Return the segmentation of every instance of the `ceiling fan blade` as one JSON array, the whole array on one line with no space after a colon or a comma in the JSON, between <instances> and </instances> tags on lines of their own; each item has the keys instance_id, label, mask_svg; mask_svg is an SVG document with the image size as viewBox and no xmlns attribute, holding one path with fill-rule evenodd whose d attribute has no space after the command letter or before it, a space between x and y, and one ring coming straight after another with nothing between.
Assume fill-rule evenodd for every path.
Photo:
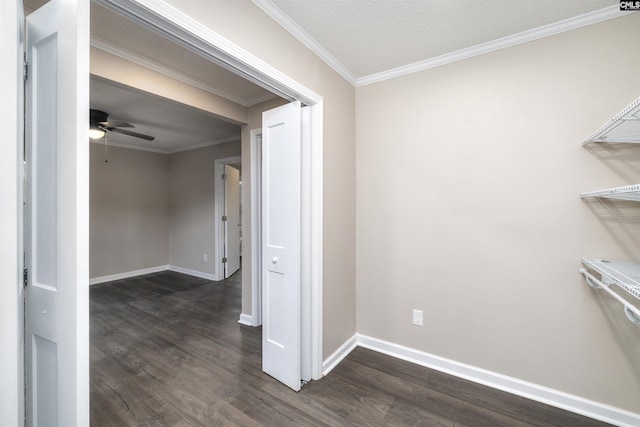
<instances>
[{"instance_id":1,"label":"ceiling fan blade","mask_svg":"<svg viewBox=\"0 0 640 427\"><path fill-rule=\"evenodd\" d=\"M135 127L131 124L123 121L101 121L103 122L99 122L99 124L105 127L109 128L114 127L112 128L118 127L131 128Z\"/></svg>"},{"instance_id":2,"label":"ceiling fan blade","mask_svg":"<svg viewBox=\"0 0 640 427\"><path fill-rule=\"evenodd\" d=\"M113 132L122 134L138 138L143 139L150 141L154 141L155 137L150 136L130 131L116 128L109 127L107 130Z\"/></svg>"}]
</instances>

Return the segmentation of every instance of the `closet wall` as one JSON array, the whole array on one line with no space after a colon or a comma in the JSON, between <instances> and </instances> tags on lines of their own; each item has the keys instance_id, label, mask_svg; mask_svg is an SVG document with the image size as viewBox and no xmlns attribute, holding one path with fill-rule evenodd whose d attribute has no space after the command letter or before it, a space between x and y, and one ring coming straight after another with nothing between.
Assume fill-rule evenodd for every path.
<instances>
[{"instance_id":1,"label":"closet wall","mask_svg":"<svg viewBox=\"0 0 640 427\"><path fill-rule=\"evenodd\" d=\"M640 261L640 207L626 203L584 202L579 196L580 192L640 182L640 147L586 150L580 144L611 117L640 95L640 56L630 41L640 39L640 13L619 18L433 69L356 89L357 146L356 150L357 216L357 332L627 410L640 414L640 329L626 320L619 302L587 286L578 272L581 256ZM412 326L412 309L424 310L424 327Z\"/></svg>"}]
</instances>

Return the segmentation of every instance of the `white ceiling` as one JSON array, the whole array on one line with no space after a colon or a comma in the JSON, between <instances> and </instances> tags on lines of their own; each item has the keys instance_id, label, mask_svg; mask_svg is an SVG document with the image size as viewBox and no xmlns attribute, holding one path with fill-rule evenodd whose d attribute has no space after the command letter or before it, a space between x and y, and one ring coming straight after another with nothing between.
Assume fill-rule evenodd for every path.
<instances>
[{"instance_id":1,"label":"white ceiling","mask_svg":"<svg viewBox=\"0 0 640 427\"><path fill-rule=\"evenodd\" d=\"M439 57L535 29L613 6L618 7L620 1L614 0L321 0L252 0L309 46L325 57L328 62L336 61L335 68L343 68L355 83L369 76Z\"/></svg>"},{"instance_id":2,"label":"white ceiling","mask_svg":"<svg viewBox=\"0 0 640 427\"><path fill-rule=\"evenodd\" d=\"M154 142L112 132L107 133L109 145L124 146L143 150L167 153L224 142L240 140L240 126L224 120L208 112L125 86L94 76L90 82L90 108L103 111L109 114L109 121L126 121L135 127L124 129L156 137ZM92 142L103 143L101 139Z\"/></svg>"}]
</instances>

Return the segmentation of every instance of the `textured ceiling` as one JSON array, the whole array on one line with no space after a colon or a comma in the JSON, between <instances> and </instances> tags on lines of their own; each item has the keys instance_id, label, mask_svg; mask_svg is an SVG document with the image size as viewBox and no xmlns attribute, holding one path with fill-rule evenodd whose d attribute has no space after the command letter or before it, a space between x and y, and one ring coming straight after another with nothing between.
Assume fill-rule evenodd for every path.
<instances>
[{"instance_id":1,"label":"textured ceiling","mask_svg":"<svg viewBox=\"0 0 640 427\"><path fill-rule=\"evenodd\" d=\"M270 2L276 6L333 56L358 79L366 76L422 61L560 21L620 3L616 0L321 0L254 0L257 4Z\"/></svg>"}]
</instances>

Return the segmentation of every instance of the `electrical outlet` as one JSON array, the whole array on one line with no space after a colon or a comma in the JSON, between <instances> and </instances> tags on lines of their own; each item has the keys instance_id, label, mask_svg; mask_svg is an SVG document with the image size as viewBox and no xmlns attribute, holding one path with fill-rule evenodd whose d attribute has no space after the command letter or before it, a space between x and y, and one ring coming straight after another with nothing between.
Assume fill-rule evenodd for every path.
<instances>
[{"instance_id":1,"label":"electrical outlet","mask_svg":"<svg viewBox=\"0 0 640 427\"><path fill-rule=\"evenodd\" d=\"M203 258L204 262L207 262L208 260L208 255L206 254L204 254Z\"/></svg>"},{"instance_id":2,"label":"electrical outlet","mask_svg":"<svg viewBox=\"0 0 640 427\"><path fill-rule=\"evenodd\" d=\"M423 326L423 311L421 310L414 309L413 312L413 324L419 326Z\"/></svg>"}]
</instances>

